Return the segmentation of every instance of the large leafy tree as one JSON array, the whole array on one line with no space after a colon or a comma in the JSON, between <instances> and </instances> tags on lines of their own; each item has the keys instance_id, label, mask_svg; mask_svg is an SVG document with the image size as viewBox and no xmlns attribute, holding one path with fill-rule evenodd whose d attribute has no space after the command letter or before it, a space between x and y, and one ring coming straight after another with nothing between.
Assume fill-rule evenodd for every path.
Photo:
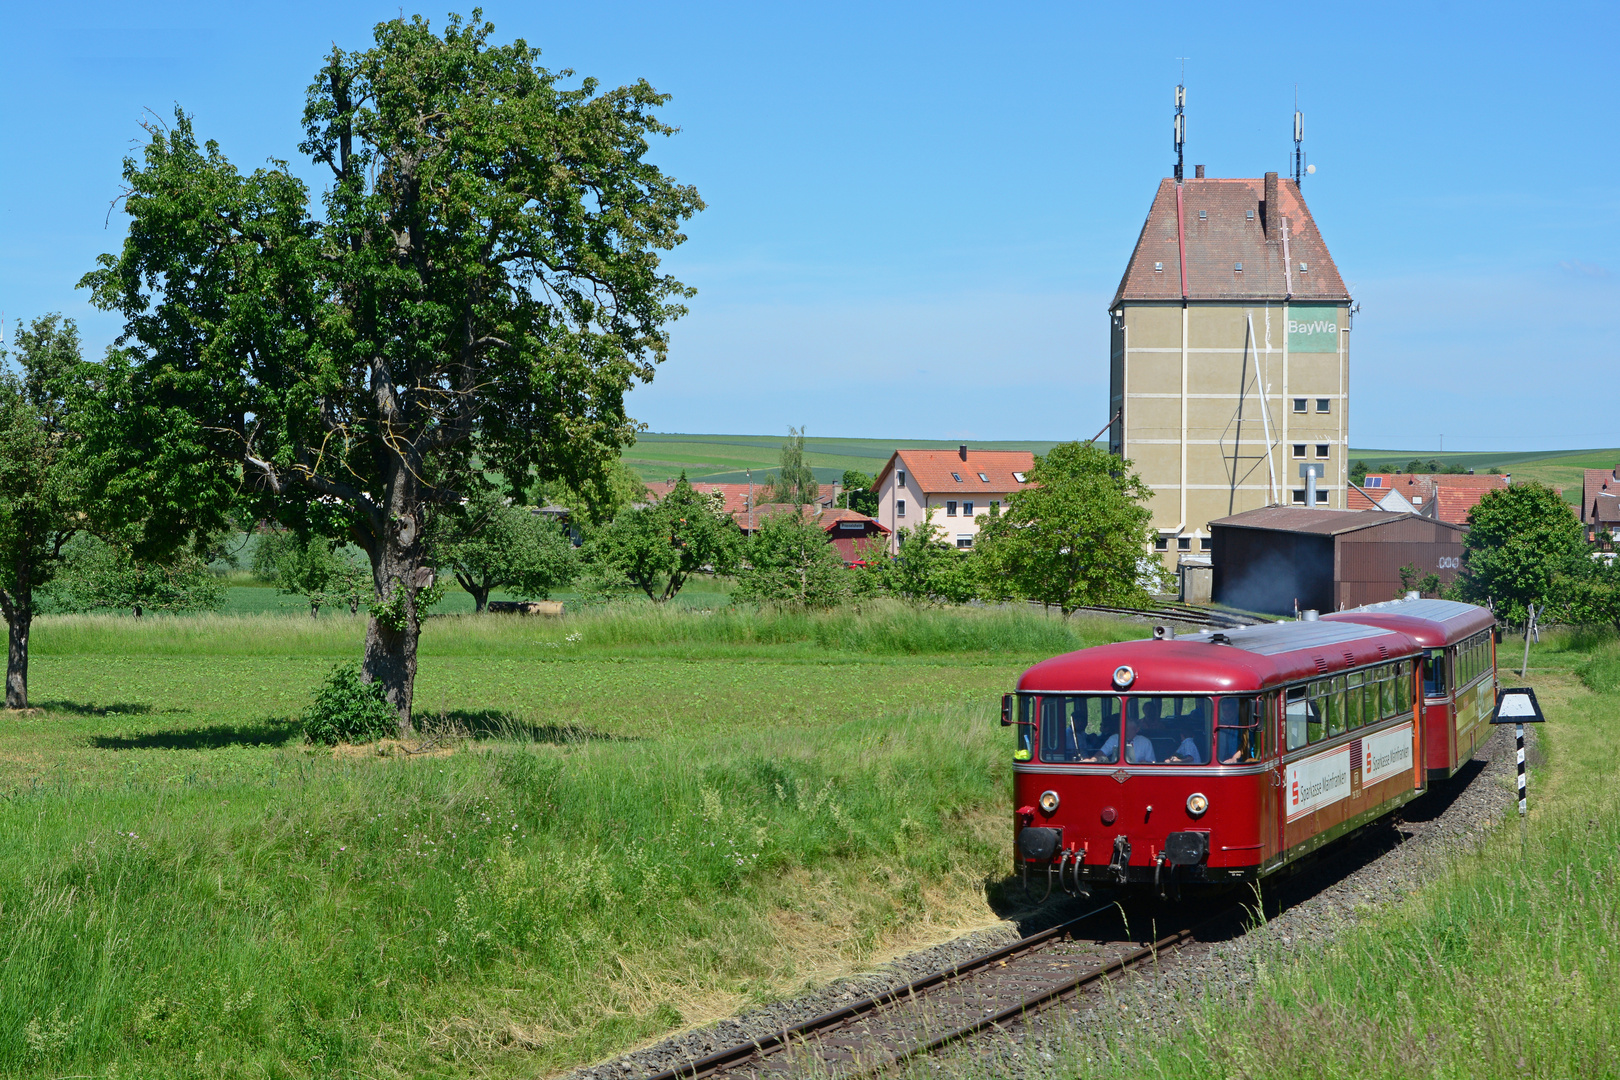
<instances>
[{"instance_id":1,"label":"large leafy tree","mask_svg":"<svg viewBox=\"0 0 1620 1080\"><path fill-rule=\"evenodd\" d=\"M596 578L609 577L639 589L654 603L664 603L676 596L692 574L704 569L727 575L737 569L743 538L734 520L724 512L724 496L700 494L692 488L683 471L672 491L656 504L629 507L594 534L585 551Z\"/></svg>"},{"instance_id":2,"label":"large leafy tree","mask_svg":"<svg viewBox=\"0 0 1620 1080\"><path fill-rule=\"evenodd\" d=\"M1161 586L1162 566L1148 555L1152 538L1147 486L1131 469L1131 464L1090 443L1061 443L1043 457L1037 456L1028 477L1034 486L1012 493L999 516L983 516L975 548L984 580L993 594L1029 599L1060 608L1065 615L1084 605L1138 606L1150 601L1149 588Z\"/></svg>"},{"instance_id":3,"label":"large leafy tree","mask_svg":"<svg viewBox=\"0 0 1620 1080\"><path fill-rule=\"evenodd\" d=\"M1469 529L1463 540L1463 571L1455 586L1464 600L1490 605L1500 619L1515 624L1527 621L1529 604L1541 608L1556 597L1559 579L1586 551L1582 529L1573 511L1551 487L1537 483L1517 483L1509 487L1491 490L1469 511Z\"/></svg>"},{"instance_id":4,"label":"large leafy tree","mask_svg":"<svg viewBox=\"0 0 1620 1080\"><path fill-rule=\"evenodd\" d=\"M7 709L28 707L28 653L36 590L46 587L61 569L69 542L85 525L85 495L77 443L67 403L63 396L64 376L81 364L80 345L75 322L48 315L16 331L11 359L17 368L0 369L0 608L8 625L8 654L5 697Z\"/></svg>"},{"instance_id":5,"label":"large leafy tree","mask_svg":"<svg viewBox=\"0 0 1620 1080\"><path fill-rule=\"evenodd\" d=\"M571 581L577 562L571 540L559 525L501 497L498 491L477 487L457 513L439 516L429 541L436 565L451 570L459 584L474 598L476 612L485 612L491 591L502 587L527 598L546 598L551 590Z\"/></svg>"},{"instance_id":6,"label":"large leafy tree","mask_svg":"<svg viewBox=\"0 0 1620 1080\"><path fill-rule=\"evenodd\" d=\"M650 137L673 133L652 111L668 100L644 81L603 92L596 81L546 69L523 40L500 46L476 14L470 24L452 16L439 35L420 17L382 22L366 51L333 50L308 91L301 150L331 174L319 214L312 214L308 189L279 161L244 176L178 112L172 129L154 128L140 160L126 161L128 238L85 279L99 305L124 313L126 347L94 379L104 388L97 463L132 515L151 510L142 542L155 548L222 524L233 501L248 498L253 512L354 542L370 559L375 597L365 642L364 677L380 683L408 729L419 631L416 593L431 582L423 533L438 509L455 505L483 468L505 477L515 493L534 481L605 482L605 463L634 438L623 396L667 354L667 327L692 291L661 271L659 253L682 242L681 225L703 202L647 160Z\"/></svg>"},{"instance_id":7,"label":"large leafy tree","mask_svg":"<svg viewBox=\"0 0 1620 1080\"><path fill-rule=\"evenodd\" d=\"M772 502L792 504L806 504L814 501L819 493L819 486L812 468L805 463L804 456L805 429L789 427L789 437L781 447L779 470L772 482L769 497Z\"/></svg>"}]
</instances>

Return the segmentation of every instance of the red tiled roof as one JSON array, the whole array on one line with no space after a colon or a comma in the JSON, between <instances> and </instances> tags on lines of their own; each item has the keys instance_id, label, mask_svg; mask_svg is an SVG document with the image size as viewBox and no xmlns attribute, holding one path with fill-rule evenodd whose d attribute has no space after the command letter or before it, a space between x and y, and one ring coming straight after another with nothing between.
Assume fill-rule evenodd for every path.
<instances>
[{"instance_id":1,"label":"red tiled roof","mask_svg":"<svg viewBox=\"0 0 1620 1080\"><path fill-rule=\"evenodd\" d=\"M751 485L744 483L715 483L699 481L691 484L694 491L704 495L718 490L725 498L725 512L735 516L746 512L751 492L754 500L769 498L772 489L769 484L757 483ZM667 496L674 488L678 481L654 481L645 485L653 500L658 501ZM836 485L821 485L817 500L817 506L825 506L831 502L837 489Z\"/></svg>"},{"instance_id":2,"label":"red tiled roof","mask_svg":"<svg viewBox=\"0 0 1620 1080\"><path fill-rule=\"evenodd\" d=\"M1419 511L1428 511L1431 502L1438 505L1432 516L1454 524L1466 524L1469 510L1476 505L1487 491L1510 486L1510 477L1498 475L1369 473L1364 484L1369 494L1394 490L1418 505ZM1358 503L1346 500L1348 506L1356 508Z\"/></svg>"},{"instance_id":3,"label":"red tiled roof","mask_svg":"<svg viewBox=\"0 0 1620 1080\"><path fill-rule=\"evenodd\" d=\"M1613 529L1620 526L1620 494L1612 490L1607 492L1600 491L1584 509L1587 522L1605 528Z\"/></svg>"},{"instance_id":4,"label":"red tiled roof","mask_svg":"<svg viewBox=\"0 0 1620 1080\"><path fill-rule=\"evenodd\" d=\"M1583 521L1588 520L1595 499L1604 493L1620 494L1620 465L1613 469L1584 469L1581 517Z\"/></svg>"},{"instance_id":5,"label":"red tiled roof","mask_svg":"<svg viewBox=\"0 0 1620 1080\"><path fill-rule=\"evenodd\" d=\"M909 473L908 486L914 482L918 489L927 494L946 494L958 492L968 496L979 494L1004 494L1033 485L1017 480L1014 473L1026 473L1033 468L1034 454L1028 451L977 450L969 448L964 459L960 451L940 449L902 449L895 452L874 479L873 489L880 488L885 477L898 466Z\"/></svg>"},{"instance_id":6,"label":"red tiled roof","mask_svg":"<svg viewBox=\"0 0 1620 1080\"><path fill-rule=\"evenodd\" d=\"M1186 289L1191 299L1291 299L1296 302L1349 300L1347 289L1296 184L1287 177L1277 181L1278 208L1265 207L1265 179L1190 179L1183 182L1182 217L1187 264ZM1162 180L1114 300L1180 300L1182 288L1175 180ZM1287 219L1290 273L1285 273L1281 218ZM1279 220L1266 220L1274 212Z\"/></svg>"}]
</instances>

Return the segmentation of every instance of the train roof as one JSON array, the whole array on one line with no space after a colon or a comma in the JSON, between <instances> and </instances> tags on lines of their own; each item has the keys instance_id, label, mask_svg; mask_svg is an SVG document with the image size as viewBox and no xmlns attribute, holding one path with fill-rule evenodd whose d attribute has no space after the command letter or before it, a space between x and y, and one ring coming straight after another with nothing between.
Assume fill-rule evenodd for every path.
<instances>
[{"instance_id":1,"label":"train roof","mask_svg":"<svg viewBox=\"0 0 1620 1080\"><path fill-rule=\"evenodd\" d=\"M1340 621L1281 622L1170 638L1139 640L1084 649L1054 657L1026 670L1017 687L1025 692L1110 692L1114 669L1127 664L1136 672L1131 692L1213 694L1253 692L1281 684L1412 655L1420 648L1410 636L1384 627Z\"/></svg>"},{"instance_id":2,"label":"train roof","mask_svg":"<svg viewBox=\"0 0 1620 1080\"><path fill-rule=\"evenodd\" d=\"M1425 648L1441 647L1493 627L1496 622L1494 615L1486 608L1460 602L1438 599L1398 599L1337 612L1322 616L1322 621L1347 622L1381 627L1404 633Z\"/></svg>"}]
</instances>

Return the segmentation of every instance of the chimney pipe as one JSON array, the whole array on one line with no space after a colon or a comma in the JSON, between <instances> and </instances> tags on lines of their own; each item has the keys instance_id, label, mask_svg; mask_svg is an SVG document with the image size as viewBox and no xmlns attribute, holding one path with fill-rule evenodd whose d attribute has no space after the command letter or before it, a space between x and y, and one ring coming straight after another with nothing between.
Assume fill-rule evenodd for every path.
<instances>
[{"instance_id":1,"label":"chimney pipe","mask_svg":"<svg viewBox=\"0 0 1620 1080\"><path fill-rule=\"evenodd\" d=\"M1195 165L1195 178L1202 179L1205 177L1205 165Z\"/></svg>"},{"instance_id":2,"label":"chimney pipe","mask_svg":"<svg viewBox=\"0 0 1620 1080\"><path fill-rule=\"evenodd\" d=\"M966 461L968 457L968 446L962 443L959 447L959 455L962 461Z\"/></svg>"},{"instance_id":3,"label":"chimney pipe","mask_svg":"<svg viewBox=\"0 0 1620 1080\"><path fill-rule=\"evenodd\" d=\"M1262 207L1262 214L1265 236L1268 241L1274 241L1279 237L1281 216L1278 193L1279 189L1278 173L1276 171L1264 173L1264 201Z\"/></svg>"}]
</instances>

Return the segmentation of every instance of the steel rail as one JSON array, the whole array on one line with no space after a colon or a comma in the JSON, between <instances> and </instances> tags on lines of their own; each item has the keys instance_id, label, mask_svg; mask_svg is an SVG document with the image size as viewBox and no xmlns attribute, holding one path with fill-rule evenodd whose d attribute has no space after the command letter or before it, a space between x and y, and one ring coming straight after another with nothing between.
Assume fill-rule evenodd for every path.
<instances>
[{"instance_id":1,"label":"steel rail","mask_svg":"<svg viewBox=\"0 0 1620 1080\"><path fill-rule=\"evenodd\" d=\"M883 1061L856 1074L861 1075L887 1068L916 1056L939 1049L949 1044L1023 1016L1050 1002L1060 999L1087 985L1122 973L1135 964L1194 939L1194 929L1184 929L1116 959L1032 995L989 1016L891 1055Z\"/></svg>"},{"instance_id":2,"label":"steel rail","mask_svg":"<svg viewBox=\"0 0 1620 1080\"><path fill-rule=\"evenodd\" d=\"M683 1065L654 1074L645 1080L695 1080L756 1055L767 1053L803 1036L831 1027L972 972L1065 935L1086 920L1116 906L1110 903L1048 929L919 978L901 987L864 998L840 1009L829 1012L761 1038L729 1047ZM947 1039L962 1036L953 1032Z\"/></svg>"}]
</instances>

